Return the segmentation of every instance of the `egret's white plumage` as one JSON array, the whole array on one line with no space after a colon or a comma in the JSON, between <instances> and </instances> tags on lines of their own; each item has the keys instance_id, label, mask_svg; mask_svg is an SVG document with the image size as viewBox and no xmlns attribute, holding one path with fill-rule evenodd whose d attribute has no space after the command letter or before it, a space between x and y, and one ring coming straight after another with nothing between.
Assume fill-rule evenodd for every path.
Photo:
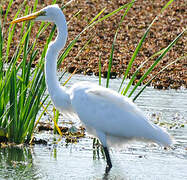
<instances>
[{"instance_id":1,"label":"egret's white plumage","mask_svg":"<svg viewBox=\"0 0 187 180\"><path fill-rule=\"evenodd\" d=\"M96 129L96 136L99 132L100 136L99 138L104 146L107 146L106 140L110 141L111 136L120 137L120 142L123 138L125 142L129 140L138 139L152 141L156 142L165 146L171 145L171 140L169 135L159 127L155 125L150 123L144 115L134 103L128 98L112 90L101 87L91 83L86 82L82 82L74 85L71 89L70 93L70 97L72 105L79 117L82 122L90 129L92 129L92 133ZM119 144L118 140L115 142ZM114 141L111 142L115 143Z\"/></svg>"},{"instance_id":2,"label":"egret's white plumage","mask_svg":"<svg viewBox=\"0 0 187 180\"><path fill-rule=\"evenodd\" d=\"M116 143L127 141L135 139L152 141L165 146L169 146L172 142L168 133L156 125L149 122L139 108L129 99L112 90L87 82L81 82L74 84L69 91L66 88L62 87L57 79L56 74L57 59L60 51L65 45L68 36L66 19L60 8L56 5L51 5L32 15L28 16L30 18L21 18L12 22L15 23L27 20L34 19L38 21L47 21L54 22L57 27L58 34L54 42L50 43L47 52L46 57L45 72L47 88L52 100L54 104L59 110L77 114L80 119L84 124L90 133L98 137L103 145L107 159L107 164L110 166L108 171L112 166L107 148L109 144L112 145Z\"/></svg>"}]
</instances>

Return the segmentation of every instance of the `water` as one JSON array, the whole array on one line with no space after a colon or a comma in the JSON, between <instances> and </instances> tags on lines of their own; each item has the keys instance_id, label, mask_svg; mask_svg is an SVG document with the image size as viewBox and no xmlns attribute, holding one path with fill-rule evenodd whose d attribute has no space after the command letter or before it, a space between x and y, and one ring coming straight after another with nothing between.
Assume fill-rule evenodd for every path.
<instances>
[{"instance_id":1,"label":"water","mask_svg":"<svg viewBox=\"0 0 187 180\"><path fill-rule=\"evenodd\" d=\"M52 143L53 136L49 131L39 136L49 139L50 143L46 146L40 145L36 145L32 147L18 147L0 148L0 179L13 179L26 180L33 179L50 180L57 179L55 180L83 179L98 180L102 179L131 180L176 180L180 179L183 180L187 179L187 124L184 128L172 129L168 131L175 139L175 143L173 149L165 150L152 144L148 144L137 142L128 145L121 149L111 149L111 158L113 163L113 167L108 177L103 176L106 164L104 159L100 155L100 159L93 160L92 140L88 135L86 138L80 139L79 143L66 146L63 140L56 145ZM148 87L146 90L136 102L140 108L144 111L149 118L153 120L157 118L164 122L175 122L186 123L187 111L187 90L171 90L161 91ZM80 80L87 80L98 83L98 79L94 77L76 75L70 80L69 85ZM110 81L110 87L117 90L121 81L120 79L117 79Z\"/></svg>"}]
</instances>

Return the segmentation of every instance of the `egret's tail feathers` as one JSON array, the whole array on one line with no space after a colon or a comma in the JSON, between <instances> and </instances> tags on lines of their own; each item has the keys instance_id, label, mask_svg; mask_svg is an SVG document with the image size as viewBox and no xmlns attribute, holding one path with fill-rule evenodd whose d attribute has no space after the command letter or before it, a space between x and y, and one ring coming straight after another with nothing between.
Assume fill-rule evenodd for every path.
<instances>
[{"instance_id":1,"label":"egret's tail feathers","mask_svg":"<svg viewBox=\"0 0 187 180\"><path fill-rule=\"evenodd\" d=\"M167 146L171 146L173 142L172 143L172 139L171 137L165 130L155 125L154 126L156 131L155 132L154 140L160 145Z\"/></svg>"}]
</instances>

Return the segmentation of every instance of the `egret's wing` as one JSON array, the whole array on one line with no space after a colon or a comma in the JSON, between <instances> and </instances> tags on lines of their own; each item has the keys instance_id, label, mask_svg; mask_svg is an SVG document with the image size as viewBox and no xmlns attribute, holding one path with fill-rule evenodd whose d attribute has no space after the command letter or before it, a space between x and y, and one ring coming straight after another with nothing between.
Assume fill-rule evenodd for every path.
<instances>
[{"instance_id":1,"label":"egret's wing","mask_svg":"<svg viewBox=\"0 0 187 180\"><path fill-rule=\"evenodd\" d=\"M147 127L151 125L147 120L143 114L131 100L123 96L112 90L96 86L96 87L85 88L85 91L81 91L77 94L76 99L77 99L75 103L73 103L80 118L87 126L92 127L103 132L117 136L143 136L145 131L147 131Z\"/></svg>"},{"instance_id":2,"label":"egret's wing","mask_svg":"<svg viewBox=\"0 0 187 180\"><path fill-rule=\"evenodd\" d=\"M94 97L94 95L96 99L111 105L119 108L123 108L125 111L126 112L132 113L143 116L142 112L139 109L132 101L131 99L126 97L127 96L123 96L116 92L112 90L103 88L97 88L93 89L90 89L85 92L88 93L91 98L91 96Z\"/></svg>"},{"instance_id":3,"label":"egret's wing","mask_svg":"<svg viewBox=\"0 0 187 180\"><path fill-rule=\"evenodd\" d=\"M118 137L122 137L127 139L136 138L143 138L159 142L163 144L170 144L171 140L168 134L159 127L149 122L139 108L128 98L123 96L112 90L108 89L98 86L86 85L88 86L80 85L74 89L74 93L72 97L72 104L79 117L84 124L88 127L104 133L108 136Z\"/></svg>"}]
</instances>

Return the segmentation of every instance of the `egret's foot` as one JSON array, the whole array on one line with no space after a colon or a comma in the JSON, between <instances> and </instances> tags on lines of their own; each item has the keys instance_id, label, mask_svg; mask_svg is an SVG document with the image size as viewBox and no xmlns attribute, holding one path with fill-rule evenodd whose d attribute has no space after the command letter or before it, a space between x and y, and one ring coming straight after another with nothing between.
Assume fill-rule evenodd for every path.
<instances>
[{"instance_id":1,"label":"egret's foot","mask_svg":"<svg viewBox=\"0 0 187 180\"><path fill-rule=\"evenodd\" d=\"M112 163L109 167L108 163L105 170L105 174L108 174L112 167Z\"/></svg>"},{"instance_id":2,"label":"egret's foot","mask_svg":"<svg viewBox=\"0 0 187 180\"><path fill-rule=\"evenodd\" d=\"M105 172L107 175L112 167L112 165L110 157L109 152L107 147L103 147L105 153L107 164L105 171Z\"/></svg>"}]
</instances>

